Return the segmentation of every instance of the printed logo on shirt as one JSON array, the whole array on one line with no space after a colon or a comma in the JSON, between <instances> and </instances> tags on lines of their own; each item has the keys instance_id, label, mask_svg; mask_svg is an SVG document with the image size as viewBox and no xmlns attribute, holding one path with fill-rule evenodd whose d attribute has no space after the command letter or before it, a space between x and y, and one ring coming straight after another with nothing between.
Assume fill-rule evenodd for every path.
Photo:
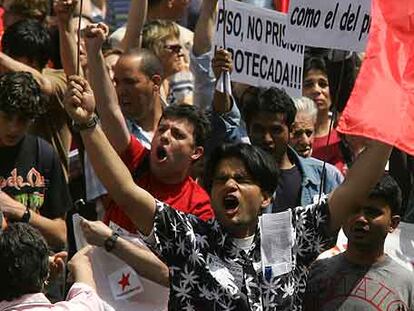
<instances>
[{"instance_id":1,"label":"printed logo on shirt","mask_svg":"<svg viewBox=\"0 0 414 311\"><path fill-rule=\"evenodd\" d=\"M40 209L44 203L44 197L46 188L45 177L34 168L31 168L28 172L25 177L20 176L16 168L14 168L11 172L9 177L0 176L0 190L1 190L7 193L19 202L28 207L32 210L38 213Z\"/></svg>"},{"instance_id":2,"label":"printed logo on shirt","mask_svg":"<svg viewBox=\"0 0 414 311\"><path fill-rule=\"evenodd\" d=\"M353 278L347 278L346 275L340 275L335 277L321 282L322 289L320 293L325 293L320 302L320 309L328 310L335 309L337 305L341 305L345 307L361 310L398 311L402 311L409 310L408 306L404 302L397 291L386 284L371 277L365 276L357 280Z\"/></svg>"}]
</instances>

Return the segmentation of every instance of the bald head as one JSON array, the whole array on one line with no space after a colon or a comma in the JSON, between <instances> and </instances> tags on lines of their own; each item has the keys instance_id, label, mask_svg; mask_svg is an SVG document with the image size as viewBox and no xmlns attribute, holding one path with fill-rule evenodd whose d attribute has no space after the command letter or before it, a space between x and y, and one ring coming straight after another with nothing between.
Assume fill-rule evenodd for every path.
<instances>
[{"instance_id":1,"label":"bald head","mask_svg":"<svg viewBox=\"0 0 414 311\"><path fill-rule=\"evenodd\" d=\"M156 75L163 77L163 68L161 63L158 57L150 51L145 49L141 49L139 50L132 50L127 53L122 55L120 60L127 59L133 63L136 68L148 77L150 78Z\"/></svg>"}]
</instances>

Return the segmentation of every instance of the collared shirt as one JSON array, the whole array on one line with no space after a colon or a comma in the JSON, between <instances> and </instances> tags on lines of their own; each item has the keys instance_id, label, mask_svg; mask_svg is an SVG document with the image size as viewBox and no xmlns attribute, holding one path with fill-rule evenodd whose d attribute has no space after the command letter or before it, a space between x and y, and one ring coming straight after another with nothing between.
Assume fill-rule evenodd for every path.
<instances>
[{"instance_id":1,"label":"collared shirt","mask_svg":"<svg viewBox=\"0 0 414 311\"><path fill-rule=\"evenodd\" d=\"M12 301L0 301L0 311L22 311L27 310L44 311L48 310L59 311L67 311L71 310L76 311L113 311L115 310L99 298L94 289L87 285L82 283L75 283L68 292L67 300L53 304L47 299L45 295L41 293L29 294L24 295Z\"/></svg>"},{"instance_id":2,"label":"collared shirt","mask_svg":"<svg viewBox=\"0 0 414 311\"><path fill-rule=\"evenodd\" d=\"M290 152L295 155L295 164L298 165L302 175L302 182L301 205L307 205L316 202L319 195L323 173L323 162L313 157L305 158L299 156L293 149L289 148ZM340 171L334 166L328 163L325 163L325 178L322 190L322 195L331 193L333 190L343 182L344 178Z\"/></svg>"},{"instance_id":3,"label":"collared shirt","mask_svg":"<svg viewBox=\"0 0 414 311\"><path fill-rule=\"evenodd\" d=\"M125 118L129 132L134 136L135 136L138 141L147 149L150 150L151 148L151 144L153 136L153 133L146 131L141 127L134 121L132 119L126 118Z\"/></svg>"},{"instance_id":4,"label":"collared shirt","mask_svg":"<svg viewBox=\"0 0 414 311\"><path fill-rule=\"evenodd\" d=\"M291 250L293 268L289 273L264 279L261 267L261 255L260 248L261 234L258 228L253 242L248 253L237 247L233 240L215 219L204 222L194 216L181 213L164 203L157 201L154 228L151 239L147 239L149 246L153 248L169 266L171 271L170 300L170 310L283 310L301 310L301 304L306 285L308 267L324 249L328 248L335 244L335 235L330 234L328 229L329 221L329 210L325 196L320 204L297 208L292 211L293 246Z\"/></svg>"}]
</instances>

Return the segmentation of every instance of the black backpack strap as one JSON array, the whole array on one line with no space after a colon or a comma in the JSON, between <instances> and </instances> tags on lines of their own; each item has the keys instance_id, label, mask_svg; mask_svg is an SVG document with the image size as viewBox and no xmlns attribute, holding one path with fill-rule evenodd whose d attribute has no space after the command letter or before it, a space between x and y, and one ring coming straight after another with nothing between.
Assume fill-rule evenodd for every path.
<instances>
[{"instance_id":1,"label":"black backpack strap","mask_svg":"<svg viewBox=\"0 0 414 311\"><path fill-rule=\"evenodd\" d=\"M37 158L39 165L39 169L44 172L45 176L49 176L51 173L53 162L53 152L51 148L47 148L50 146L44 141L42 141L42 139L38 137L36 137L37 147Z\"/></svg>"}]
</instances>

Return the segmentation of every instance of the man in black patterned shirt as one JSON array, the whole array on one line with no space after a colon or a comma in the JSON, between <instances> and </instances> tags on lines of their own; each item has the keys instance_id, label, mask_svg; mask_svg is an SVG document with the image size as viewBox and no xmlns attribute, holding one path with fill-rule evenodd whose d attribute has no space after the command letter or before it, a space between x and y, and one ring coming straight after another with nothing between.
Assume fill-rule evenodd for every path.
<instances>
[{"instance_id":1,"label":"man in black patterned shirt","mask_svg":"<svg viewBox=\"0 0 414 311\"><path fill-rule=\"evenodd\" d=\"M96 172L115 201L121 206L143 235L147 236L148 242L170 268L171 278L170 310L301 310L302 296L306 286L307 268L320 252L334 243L334 237L342 222L367 195L381 175L392 148L379 142L372 141L350 170L344 183L318 204L297 208L277 216L290 221L279 223L291 225L283 232L287 236L273 235L260 231L258 224L261 212L269 203L277 184L277 166L271 158L256 147L243 144L222 147L213 154L206 171L211 200L217 218L205 223L193 216L183 214L158 201L146 191L135 184L128 170L110 145L94 116L95 104L92 92L86 80L72 76L65 102L66 110L76 123L83 125L81 135ZM265 266L263 274L261 247L266 248L262 240L270 236L283 244L286 257L276 269L269 270ZM282 250L276 248L264 254L279 258Z\"/></svg>"}]
</instances>

